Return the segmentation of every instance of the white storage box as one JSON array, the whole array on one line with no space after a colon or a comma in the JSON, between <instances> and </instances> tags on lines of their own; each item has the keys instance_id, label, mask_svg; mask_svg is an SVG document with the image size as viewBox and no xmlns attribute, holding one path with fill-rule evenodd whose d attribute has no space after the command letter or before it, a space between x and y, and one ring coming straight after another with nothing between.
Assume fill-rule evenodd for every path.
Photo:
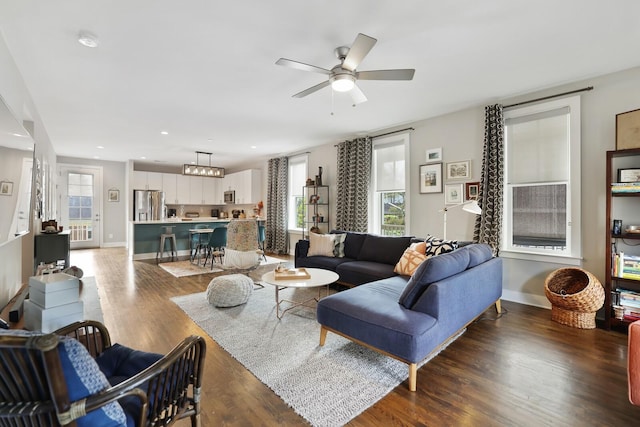
<instances>
[{"instance_id":1,"label":"white storage box","mask_svg":"<svg viewBox=\"0 0 640 427\"><path fill-rule=\"evenodd\" d=\"M72 288L51 292L44 292L34 288L30 287L29 292L29 300L41 307L46 309L79 301L79 288Z\"/></svg>"},{"instance_id":2,"label":"white storage box","mask_svg":"<svg viewBox=\"0 0 640 427\"><path fill-rule=\"evenodd\" d=\"M29 277L29 283L30 289L35 289L45 293L60 291L70 289L72 288L79 289L79 281L77 277L62 273L52 273L54 274L49 274Z\"/></svg>"},{"instance_id":3,"label":"white storage box","mask_svg":"<svg viewBox=\"0 0 640 427\"><path fill-rule=\"evenodd\" d=\"M79 301L79 282L77 277L62 273L50 274L30 277L29 282L29 297L30 301L46 309Z\"/></svg>"},{"instance_id":4,"label":"white storage box","mask_svg":"<svg viewBox=\"0 0 640 427\"><path fill-rule=\"evenodd\" d=\"M24 301L24 317L26 329L36 331L51 332L61 327L77 321L83 320L83 302L79 301L46 309L38 305L28 299Z\"/></svg>"}]
</instances>

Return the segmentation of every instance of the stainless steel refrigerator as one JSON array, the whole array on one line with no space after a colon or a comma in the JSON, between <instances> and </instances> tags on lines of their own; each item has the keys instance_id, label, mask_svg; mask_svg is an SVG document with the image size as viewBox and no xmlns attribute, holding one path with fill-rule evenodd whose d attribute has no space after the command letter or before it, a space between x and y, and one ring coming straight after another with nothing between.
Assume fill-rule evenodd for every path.
<instances>
[{"instance_id":1,"label":"stainless steel refrigerator","mask_svg":"<svg viewBox=\"0 0 640 427\"><path fill-rule=\"evenodd\" d=\"M135 221L160 220L166 219L165 193L161 191L149 190L134 190L134 205L133 217Z\"/></svg>"}]
</instances>

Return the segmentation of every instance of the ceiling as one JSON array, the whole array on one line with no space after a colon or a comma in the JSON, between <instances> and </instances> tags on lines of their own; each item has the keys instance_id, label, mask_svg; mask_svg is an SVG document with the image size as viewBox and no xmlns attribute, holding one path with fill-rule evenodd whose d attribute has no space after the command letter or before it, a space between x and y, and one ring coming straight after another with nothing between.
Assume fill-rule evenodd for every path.
<instances>
[{"instance_id":1,"label":"ceiling","mask_svg":"<svg viewBox=\"0 0 640 427\"><path fill-rule=\"evenodd\" d=\"M0 2L0 29L32 97L58 155L178 165L196 160L196 151L212 152L212 164L233 169L248 161L302 151L310 147L330 143L513 96L640 65L640 3L636 0L549 0L527 1L501 0L421 0L389 1L353 0L261 1L168 0L56 1L21 0ZM357 70L416 68L413 81L362 81L358 84L369 100L353 108L350 96L325 89L298 100L291 95L323 81L325 76L274 65L280 56L329 69L338 63L333 51L336 47L351 44L359 32L379 40ZM82 29L98 36L99 46L91 50L76 41ZM200 156L200 164L207 164L209 158Z\"/></svg>"}]
</instances>

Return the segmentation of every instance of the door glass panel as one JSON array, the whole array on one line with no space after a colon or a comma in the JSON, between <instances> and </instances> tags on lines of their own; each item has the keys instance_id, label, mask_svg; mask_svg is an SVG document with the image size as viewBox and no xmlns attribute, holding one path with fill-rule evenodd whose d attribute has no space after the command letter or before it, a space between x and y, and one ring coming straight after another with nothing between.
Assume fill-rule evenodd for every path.
<instances>
[{"instance_id":1,"label":"door glass panel","mask_svg":"<svg viewBox=\"0 0 640 427\"><path fill-rule=\"evenodd\" d=\"M68 200L69 211L68 213L71 242L79 242L92 240L92 223L94 202L93 197L94 187L93 174L68 173Z\"/></svg>"}]
</instances>

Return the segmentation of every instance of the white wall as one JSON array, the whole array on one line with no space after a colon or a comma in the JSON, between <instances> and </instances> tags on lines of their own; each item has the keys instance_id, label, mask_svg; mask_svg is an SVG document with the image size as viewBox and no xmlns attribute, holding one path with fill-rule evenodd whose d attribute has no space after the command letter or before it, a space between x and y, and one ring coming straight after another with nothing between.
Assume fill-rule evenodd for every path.
<instances>
[{"instance_id":1,"label":"white wall","mask_svg":"<svg viewBox=\"0 0 640 427\"><path fill-rule=\"evenodd\" d=\"M55 169L55 154L47 134L22 78L3 39L0 36L0 95L19 122L28 121L33 121L32 136L35 142L35 156L42 164L46 161L54 171ZM31 233L10 242L0 247L0 306L4 306L33 272L33 235L33 231L38 224L34 221Z\"/></svg>"}]
</instances>

